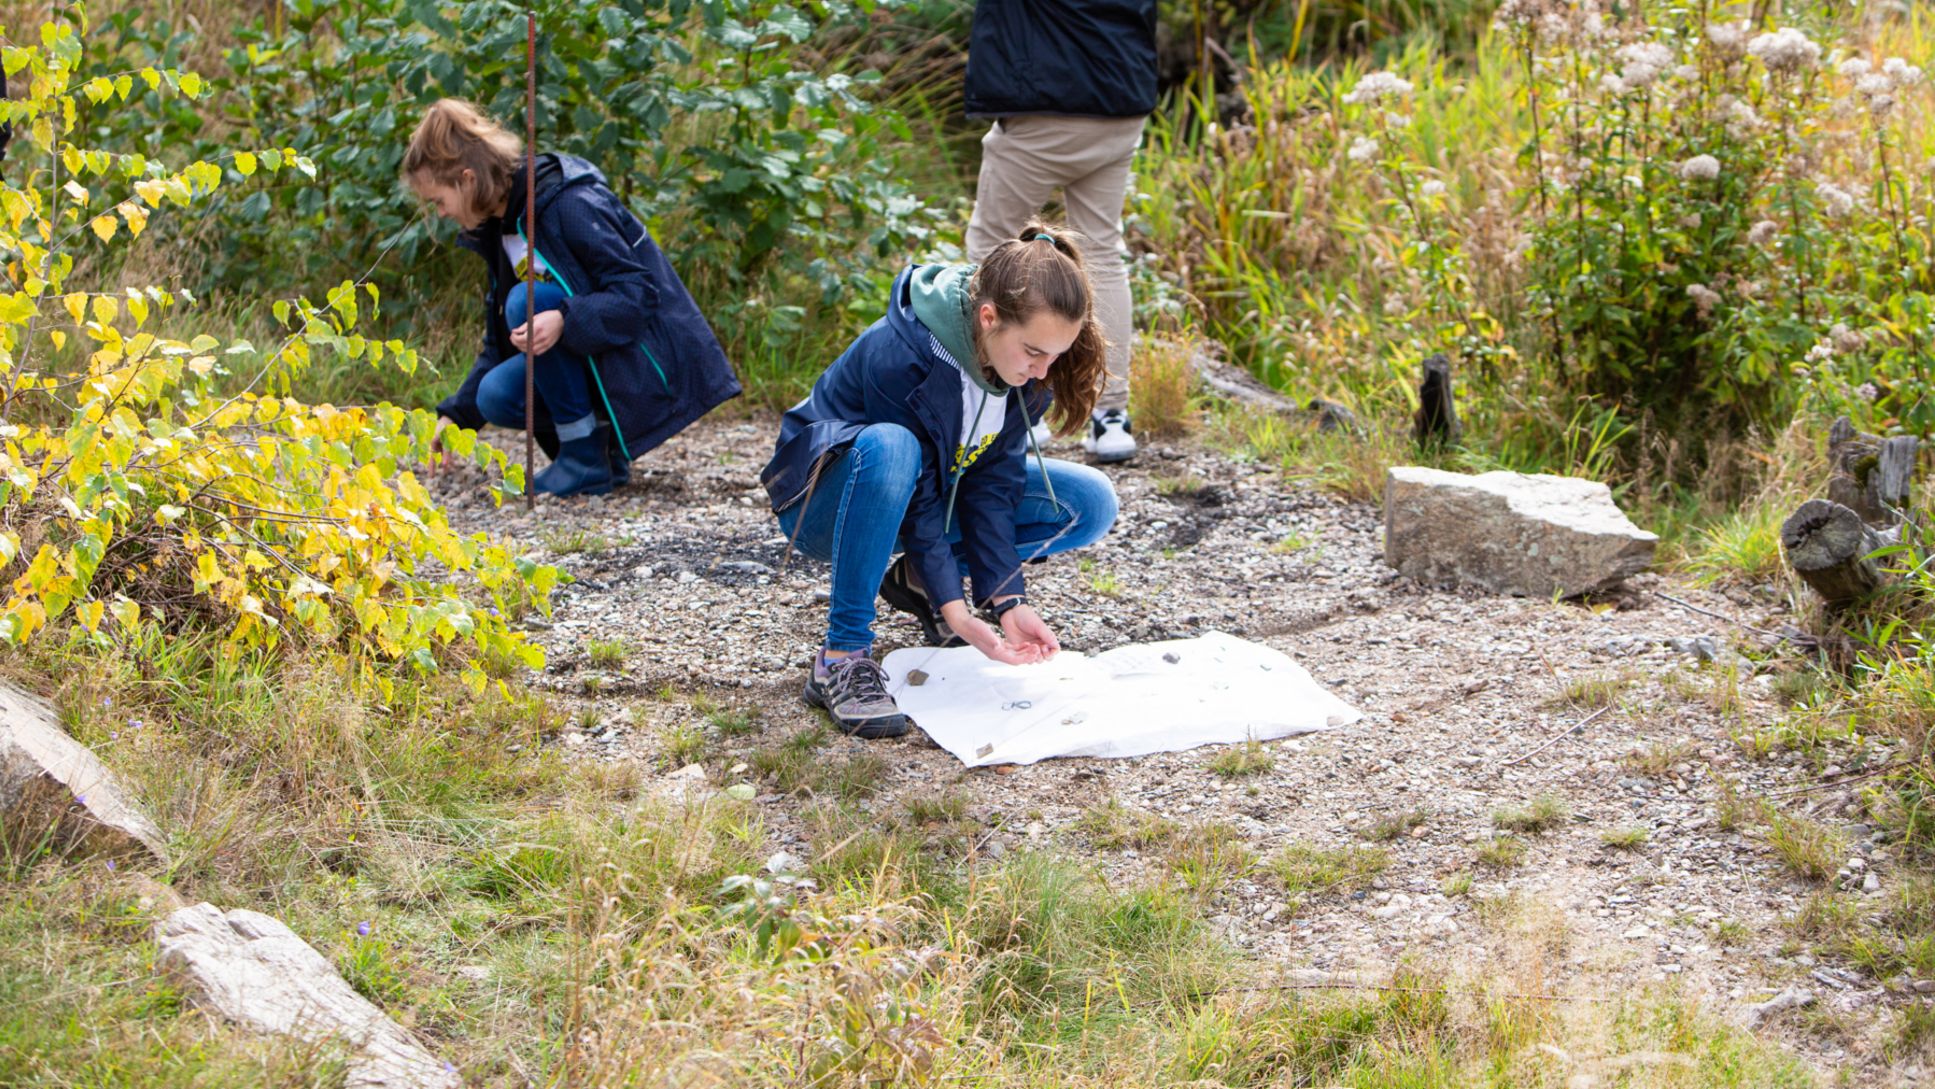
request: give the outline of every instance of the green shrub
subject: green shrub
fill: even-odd
[[[271,145],[182,164],[80,143],[90,117],[200,98],[207,85],[191,71],[147,68],[132,73],[90,68],[81,31],[58,21],[43,26],[38,47],[6,46],[3,64],[27,96],[8,103],[18,159],[49,163],[47,171],[12,171],[0,194],[0,249],[21,271],[21,289],[0,295],[0,346],[7,360],[11,415],[0,470],[0,561],[12,582],[0,614],[0,640],[23,644],[66,615],[94,642],[140,641],[149,630],[219,634],[231,648],[274,648],[285,642],[336,646],[372,677],[398,662],[426,671],[457,661],[475,687],[485,684],[484,661],[507,658],[540,665],[542,651],[508,628],[505,614],[546,598],[557,572],[522,560],[480,535],[458,535],[407,465],[427,462],[434,419],[392,408],[340,410],[277,396],[319,356],[410,370],[417,354],[402,343],[364,333],[381,300],[375,284],[345,280],[322,303],[275,301],[277,342],[264,348],[199,332],[191,292],[133,285],[102,291],[75,273],[114,259],[113,245],[256,179],[311,175],[315,164],[294,148]],[[509,489],[521,487],[521,474],[467,432],[453,438],[454,452],[507,474]]]

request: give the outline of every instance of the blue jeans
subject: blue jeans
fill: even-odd
[[[837,651],[865,650],[872,645],[878,587],[899,546],[898,533],[921,468],[920,446],[911,432],[896,423],[871,424],[821,474],[809,498],[778,514],[780,527],[801,553],[833,564],[826,648]],[[1098,541],[1114,522],[1119,504],[1108,477],[1093,468],[1055,459],[1046,459],[1047,481],[1033,456],[1027,460],[1027,482],[1015,515],[1016,548],[1023,562],[1082,547]],[[958,546],[961,534],[958,509],[947,541]],[[1054,500],[1048,498],[1048,480],[1053,482]]]
[[[589,436],[596,425],[591,406],[589,362],[555,347],[537,358],[532,379],[538,399],[558,430],[560,440],[568,441]],[[521,430],[525,425],[524,374],[524,354],[510,356],[487,372],[477,388],[477,407],[487,421],[501,427]],[[505,319],[512,330],[525,322],[525,284],[519,283],[510,291],[505,308]],[[538,313],[555,310],[565,296],[561,288],[549,282],[538,282],[535,291]]]

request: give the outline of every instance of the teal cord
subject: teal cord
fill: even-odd
[[[615,411],[612,406],[595,357],[587,357],[587,362],[602,402],[612,423],[612,428],[627,462],[633,460],[622,429],[617,423]],[[531,260],[544,261],[541,254],[525,234],[521,216],[516,227],[519,237],[525,241],[528,251],[527,261]],[[656,371],[669,393],[669,380],[648,347],[641,341],[640,346]],[[569,298],[577,296],[563,275],[545,261],[545,265]],[[527,315],[529,311],[529,300],[527,300]]]

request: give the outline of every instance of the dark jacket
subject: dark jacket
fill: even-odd
[[[595,413],[616,423],[629,457],[637,458],[741,390],[736,377],[708,323],[645,227],[625,208],[593,165],[571,155],[543,154],[537,162],[535,249],[569,296],[561,307],[560,350],[593,360]],[[514,354],[503,307],[518,277],[502,247],[503,233],[522,230],[525,206],[525,174],[516,173],[506,214],[460,236],[458,243],[482,256],[489,270],[483,346],[461,388],[437,406],[437,412],[470,429],[486,423],[476,405],[476,390],[486,372]],[[555,430],[540,405],[538,433],[548,452],[556,449]]]
[[[968,116],[1001,117],[1037,113],[1115,117],[1145,116],[1154,110],[1157,101],[1156,0],[978,0],[972,20],[965,97]]]
[[[913,432],[923,453],[920,474],[900,529],[900,540],[936,607],[961,598],[959,566],[946,540],[951,492],[953,516],[962,530],[962,547],[976,602],[1025,590],[1013,523],[1026,482],[1024,451],[1029,423],[1047,409],[1048,394],[1038,381],[1009,390],[1010,410],[990,447],[958,475],[947,472],[962,444],[962,373],[935,349],[933,336],[913,313],[910,288],[914,267],[895,279],[887,315],[863,332],[819,378],[807,398],[784,414],[774,456],[760,475],[777,513],[804,499],[820,470],[868,424],[896,423]]]

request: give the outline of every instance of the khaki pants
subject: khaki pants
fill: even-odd
[[[1001,243],[1014,238],[1057,189],[1062,191],[1068,226],[1085,237],[1084,260],[1096,292],[1095,313],[1110,344],[1107,359],[1108,378],[1097,408],[1127,408],[1132,315],[1127,273],[1122,260],[1121,217],[1134,154],[1146,119],[1021,114],[998,121],[982,139],[983,154],[976,197],[966,239],[969,259],[978,262]]]

